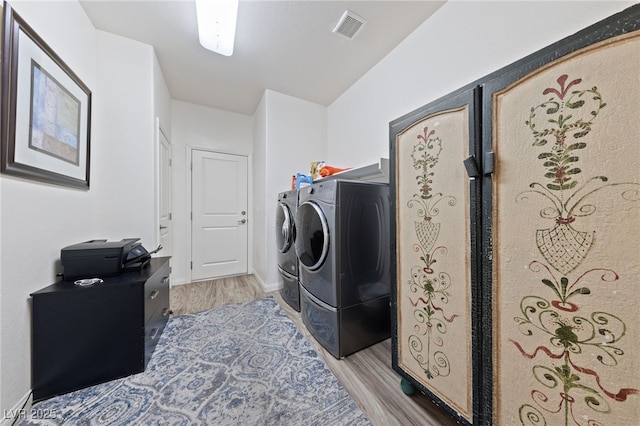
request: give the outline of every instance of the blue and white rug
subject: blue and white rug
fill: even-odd
[[[33,411],[50,413],[50,419],[27,418],[20,425],[152,425],[370,425],[369,421],[316,352],[273,298],[264,298],[241,304],[225,306],[204,312],[170,318],[145,372],[49,399],[36,404]]]

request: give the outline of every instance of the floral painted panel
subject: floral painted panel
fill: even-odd
[[[494,96],[493,120],[495,157],[493,230],[494,298],[493,317],[494,425],[640,425],[640,149],[640,35],[636,32],[595,44],[535,71]]]
[[[468,155],[469,137],[468,106],[428,116],[396,136],[396,233],[397,245],[396,256],[397,278],[396,288],[398,365],[420,384],[429,390],[470,422],[473,416],[472,401],[471,289],[469,271],[470,246],[468,181],[462,161]]]

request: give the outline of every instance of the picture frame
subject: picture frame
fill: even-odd
[[[0,137],[1,151],[0,172],[26,179],[73,188],[88,189],[90,174],[91,91],[60,57],[50,47],[14,10],[8,3],[4,2],[3,13],[1,133]]]

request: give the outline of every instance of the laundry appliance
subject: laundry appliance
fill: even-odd
[[[278,194],[278,201],[276,215],[276,243],[278,251],[278,269],[284,283],[283,287],[280,291],[282,298],[296,311],[300,312],[300,302],[298,277],[299,269],[294,244],[296,237],[295,217],[298,204],[298,190],[290,190]]]
[[[326,181],[320,181],[299,190],[298,209],[296,215],[297,234],[295,244],[296,253],[300,262],[299,279],[301,296],[301,315],[305,325],[314,338],[336,358],[342,358],[371,345],[390,337],[390,265],[389,192],[388,184],[350,180],[335,179]]]

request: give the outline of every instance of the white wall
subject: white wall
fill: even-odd
[[[267,92],[265,92],[254,114],[253,141],[253,156],[254,160],[253,177],[253,209],[251,210],[253,218],[254,240],[253,251],[251,255],[253,259],[253,268],[254,274],[265,288],[268,286],[268,269],[266,251],[266,244],[268,228],[266,221],[265,212],[267,208],[266,194],[267,190],[267,152],[268,146],[267,99]],[[261,231],[263,236],[258,236]]]
[[[629,6],[635,2],[600,1],[596,2],[557,1],[449,1],[357,82],[328,107],[328,163],[337,166],[355,166],[373,163],[380,157],[388,157],[389,122],[542,48],[547,46]]]
[[[255,206],[254,217],[255,234],[254,245],[254,271],[267,290],[273,290],[282,286],[282,281],[277,271],[275,220],[278,193],[290,189],[292,176],[298,172],[309,174],[311,162],[326,159],[326,107],[269,90],[264,94],[260,104],[255,113],[256,130],[254,134],[256,159],[255,192],[254,198]]]
[[[174,100],[171,113],[172,119],[172,155],[173,161],[172,224],[173,230],[172,285],[190,283],[190,272],[188,268],[190,249],[189,245],[190,239],[190,197],[188,191],[190,187],[190,177],[188,152],[190,148],[201,148],[226,153],[249,156],[249,170],[252,166],[253,117]],[[249,231],[249,242],[253,238],[251,225]],[[249,272],[252,268],[251,259],[249,259]],[[248,199],[252,199],[252,188]]]
[[[161,126],[167,136],[171,136],[171,96],[160,67],[157,57],[154,51],[153,66],[154,100],[154,116],[159,118]]]
[[[0,275],[0,291],[2,295],[0,313],[0,358],[2,362],[0,374],[0,404],[2,409],[9,409],[27,394],[30,388],[30,293],[53,282],[59,269],[58,262],[61,246],[83,240],[96,229],[99,194],[95,191],[74,190],[1,175],[0,186],[2,234],[1,238],[2,252]],[[95,31],[79,4],[74,2],[56,4],[11,1],[14,8],[66,63],[90,89],[95,90],[97,83]],[[91,177],[99,180],[95,174]]]
[[[71,189],[0,175],[0,221],[1,225],[0,312],[0,407],[8,411],[23,402],[30,388],[30,330],[31,324],[30,293],[53,283],[61,269],[59,264],[60,250],[64,246],[94,238],[119,239],[132,236],[139,237],[146,243],[155,239],[154,205],[155,166],[154,161],[154,117],[170,110],[161,74],[154,74],[154,53],[150,46],[95,30],[79,3],[75,1],[12,2],[18,12],[67,64],[92,91],[91,172],[89,190]]]
[[[171,143],[171,96],[163,75],[155,52],[153,52],[153,57],[154,111],[153,116],[157,120],[157,124],[154,121],[154,164],[157,166],[154,174],[154,208],[156,212],[161,212],[160,199],[161,186],[160,153],[160,129]],[[158,214],[154,218],[155,237],[153,242],[149,241],[147,247],[157,247],[160,243],[160,218]],[[173,254],[171,248],[159,251],[155,256],[170,256]],[[173,147],[169,147],[170,153]]]
[[[97,119],[94,126],[94,139],[92,171],[97,178],[92,181],[92,190],[98,194],[96,218],[98,227],[91,237],[119,240],[123,238],[138,237],[145,246],[154,245],[156,237],[155,216],[155,159],[153,73],[154,54],[151,46],[102,31],[97,31],[97,41],[99,86],[94,97],[94,109]]]

